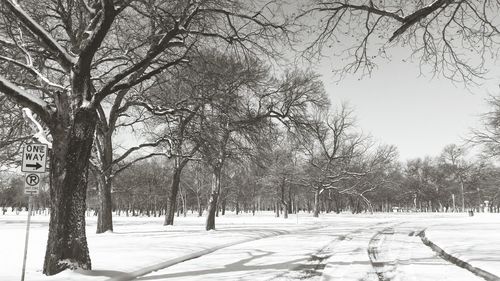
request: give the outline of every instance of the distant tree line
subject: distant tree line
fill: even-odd
[[[500,192],[498,185],[500,178],[500,168],[485,160],[467,160],[465,149],[455,145],[445,147],[440,156],[413,159],[401,164],[396,157],[384,151],[382,167],[374,166],[373,155],[364,155],[371,166],[363,166],[351,159],[353,169],[341,169],[343,176],[329,172],[320,177],[317,171],[317,162],[313,162],[309,152],[287,141],[288,136],[281,135],[259,140],[261,145],[237,157],[233,155],[221,173],[221,188],[215,216],[224,215],[228,211],[238,214],[242,212],[252,214],[264,211],[273,211],[277,217],[286,217],[297,212],[308,212],[312,214],[350,212],[354,213],[377,212],[462,212],[466,210],[500,212]],[[164,157],[158,157],[136,163],[117,176],[112,192],[112,211],[119,216],[148,216],[155,217],[166,216],[168,207],[168,196],[171,192],[175,160]],[[200,158],[189,161],[180,178],[173,216],[185,216],[189,213],[201,216],[207,213],[211,197],[212,173],[210,166]],[[27,198],[23,193],[23,178],[17,174],[4,174],[0,190],[0,209],[15,211],[27,208]],[[88,215],[97,215],[99,211],[99,199],[97,183],[93,178],[89,187],[87,198]],[[43,189],[34,201],[34,210],[46,214],[49,208],[48,192]]]

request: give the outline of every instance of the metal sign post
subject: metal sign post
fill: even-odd
[[[25,174],[25,179],[24,184],[25,192],[28,196],[28,217],[26,229],[25,244],[22,270],[21,281],[24,281],[25,275],[27,257],[29,236],[32,208],[32,196],[38,194],[40,185],[40,177],[39,173],[44,173],[46,169],[46,158],[48,147],[44,144],[26,144],[24,148],[21,169]]]
[[[23,261],[22,272],[21,281],[24,281],[25,276],[25,272],[27,256],[28,247],[29,235],[30,226],[32,207],[32,196],[33,195],[29,194],[28,205],[28,217],[26,231],[25,241],[25,245]]]

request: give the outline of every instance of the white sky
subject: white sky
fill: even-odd
[[[462,84],[455,85],[443,77],[431,78],[430,74],[425,77],[418,77],[420,72],[418,65],[414,63],[403,62],[397,53],[392,60],[382,64],[373,72],[372,76],[358,80],[359,76],[349,76],[338,83],[331,73],[331,63],[326,59],[315,69],[322,74],[326,90],[334,106],[346,101],[354,109],[358,124],[365,133],[369,133],[377,140],[383,143],[396,145],[399,151],[400,159],[404,161],[412,158],[439,155],[444,146],[453,143],[460,144],[469,133],[471,128],[480,126],[480,115],[490,110],[485,99],[490,94],[499,94],[500,71],[490,75],[496,78],[488,81],[483,85],[466,90]]]

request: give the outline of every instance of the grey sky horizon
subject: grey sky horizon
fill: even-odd
[[[366,77],[359,79],[359,75],[348,75],[340,81],[332,74],[332,60],[326,58],[313,69],[321,74],[328,95],[334,108],[344,102],[354,109],[354,114],[360,128],[379,142],[396,146],[402,162],[411,159],[438,156],[447,144],[463,144],[463,138],[470,135],[470,128],[479,128],[481,124],[481,115],[490,110],[486,100],[489,95],[499,95],[500,71],[490,72],[482,85],[469,85],[467,90],[463,84],[454,84],[449,80],[441,76],[433,77],[431,72],[424,72],[425,77],[419,77],[421,73],[418,65],[414,62],[403,61],[404,57],[401,53],[393,52],[392,59],[379,64],[370,77]]]

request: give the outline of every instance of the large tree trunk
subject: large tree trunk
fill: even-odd
[[[318,187],[316,190],[315,188],[314,198],[313,215],[313,217],[319,217],[320,202],[319,201],[320,194],[320,190]]]
[[[177,208],[177,200],[179,189],[182,171],[187,162],[186,158],[181,161],[181,160],[175,157],[174,162],[174,171],[172,179],[172,182],[167,201],[167,209],[166,211],[164,225],[173,225],[175,215]]]
[[[81,107],[75,113],[73,122],[68,130],[63,127],[62,123],[52,130],[53,146],[51,153],[50,186],[50,218],[48,239],[44,264],[43,273],[47,275],[56,274],[68,268],[73,269],[78,268],[91,269],[91,262],[86,238],[85,223],[86,197],[88,174],[88,167],[94,135],[96,120],[96,114],[93,109]]]
[[[222,167],[221,166],[217,166],[213,168],[212,182],[211,191],[208,207],[208,212],[206,222],[206,231],[215,229],[215,217],[217,209],[217,203],[220,192],[220,187],[221,189],[220,183],[221,171]]]

